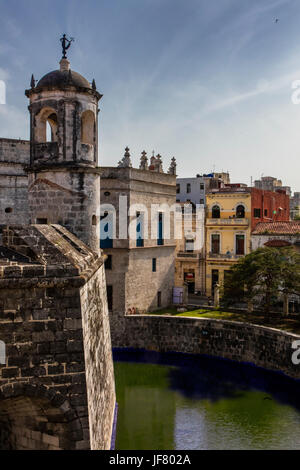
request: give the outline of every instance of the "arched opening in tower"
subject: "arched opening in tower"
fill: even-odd
[[[57,142],[58,138],[57,134],[58,126],[58,121],[56,113],[53,109],[49,108],[43,108],[38,114],[35,119],[35,138],[36,142],[40,143]]]
[[[52,405],[48,399],[22,396],[0,399],[0,450],[62,450],[71,448],[71,435],[68,422],[61,410]]]
[[[56,142],[57,140],[57,117],[55,113],[52,113],[48,118],[46,122],[46,141],[49,142]]]
[[[95,143],[95,117],[93,112],[89,110],[82,112],[81,121],[81,143],[84,144],[94,145]]]

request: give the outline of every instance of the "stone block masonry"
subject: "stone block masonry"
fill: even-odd
[[[104,266],[102,266],[80,290],[85,357],[85,370],[87,389],[91,443],[91,448],[96,449],[110,449],[113,425],[115,401],[114,376],[114,372],[112,364],[112,353],[108,312],[106,298],[106,287]]]
[[[115,392],[104,274],[103,258],[95,253],[61,226],[35,226],[12,226],[3,231],[3,244],[7,258],[0,259],[0,339],[6,344],[6,363],[0,366],[0,427],[2,431],[0,438],[0,449],[110,449],[115,403]]]
[[[30,141],[25,140],[13,139],[0,138],[0,160],[1,164],[6,163],[6,164],[21,165],[25,165],[29,164],[30,156]]]
[[[135,312],[144,313],[168,306],[172,300],[172,291],[174,286],[175,254],[176,243],[174,237],[174,210],[168,214],[168,208],[174,207],[176,200],[176,176],[172,173],[167,174],[162,172],[159,164],[160,171],[145,169],[135,169],[130,166],[108,167],[101,167],[101,189],[102,217],[105,213],[105,204],[115,209],[115,221],[116,233],[114,238],[112,217],[101,221],[102,243],[105,254],[110,257],[110,266],[106,271],[106,278],[110,300],[110,320],[112,339],[121,334],[123,313]],[[137,236],[136,228],[138,212],[142,217],[140,227],[141,237]],[[106,224],[108,229],[106,233],[111,236],[111,244],[105,244],[105,228]],[[163,227],[168,225],[168,215],[170,220],[170,233],[165,236]],[[145,151],[141,160],[145,163]],[[126,158],[129,158],[128,149],[126,149]],[[152,221],[152,210],[156,215]],[[161,226],[159,222],[159,213],[161,217]],[[159,225],[162,232],[159,237]],[[157,157],[156,162],[161,159]]]
[[[24,140],[8,139],[0,138],[0,188],[1,192],[0,209],[0,224],[11,224],[22,223],[27,224],[29,223],[28,192],[28,177],[24,168],[29,163],[30,155],[30,142]]]
[[[240,362],[250,363],[263,368],[283,373],[292,378],[300,379],[300,365],[293,364],[292,357],[294,350],[291,343],[300,340],[300,336],[270,328],[248,324],[221,320],[188,318],[144,315],[137,316],[125,316],[119,323],[120,333],[114,337],[113,346],[117,348],[130,348],[161,352],[180,352],[190,354],[208,355]]]

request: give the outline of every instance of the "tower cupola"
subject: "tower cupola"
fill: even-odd
[[[86,78],[71,69],[66,53],[73,41],[64,35],[61,39],[63,54],[59,64],[59,69],[49,72],[37,82],[32,75],[30,88],[24,92],[29,99],[30,125],[30,164],[28,168],[29,180],[31,184],[29,192],[29,201],[32,217],[32,223],[39,221],[61,224],[94,249],[99,248],[100,180],[98,165],[98,104],[102,96],[96,89],[95,80],[90,83]],[[38,203],[37,187],[48,184],[47,196],[45,200]],[[55,188],[54,200],[57,204],[53,205],[50,195],[50,187]],[[45,195],[45,190],[40,193]],[[76,198],[77,204],[73,203]]]

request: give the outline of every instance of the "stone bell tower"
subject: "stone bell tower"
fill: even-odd
[[[66,56],[66,37],[62,38],[63,48],[63,56],[60,62],[60,68],[47,74],[36,83],[32,75],[31,88],[24,92],[30,101],[29,109],[30,113],[30,164],[27,169],[29,182],[29,207],[32,224],[59,224],[65,227],[95,251],[99,252],[100,240],[100,176],[98,166],[98,103],[102,96],[97,92],[94,80],[90,83],[80,74],[71,70],[69,61]]]

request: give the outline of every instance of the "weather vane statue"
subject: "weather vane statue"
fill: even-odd
[[[66,55],[66,51],[70,48],[71,44],[74,40],[75,39],[71,37],[69,40],[66,36],[66,34],[64,34],[62,38],[60,40],[62,44],[63,58],[64,59],[68,58],[67,57]]]

